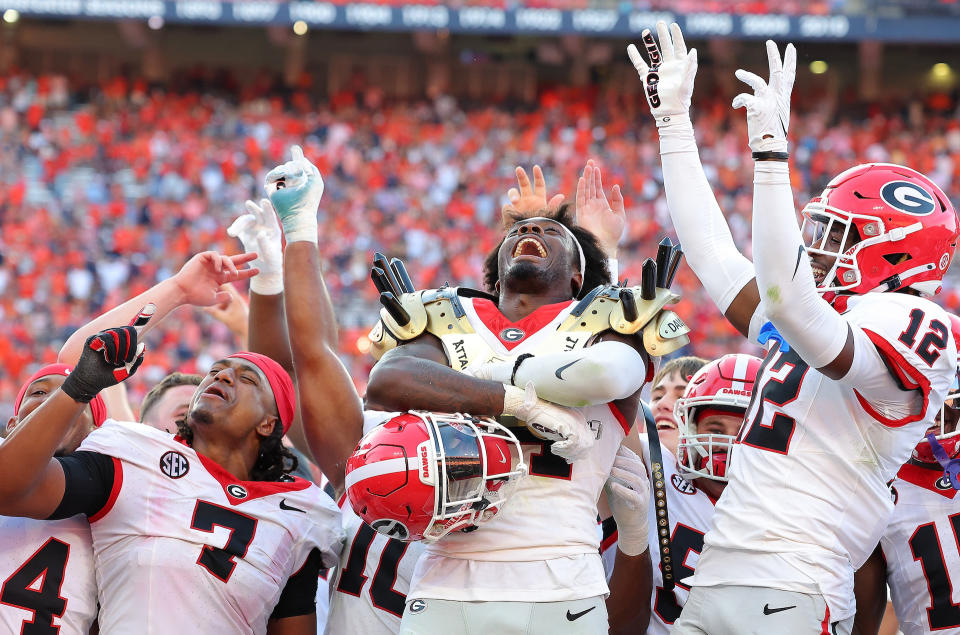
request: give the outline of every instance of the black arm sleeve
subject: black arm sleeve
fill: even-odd
[[[49,516],[49,520],[63,519],[79,514],[93,516],[106,505],[113,487],[115,474],[113,459],[109,456],[95,452],[85,451],[78,451],[63,457],[56,457],[63,469],[65,480],[64,495],[57,509]]]
[[[322,552],[316,548],[311,551],[301,569],[289,578],[270,619],[278,619],[313,614],[316,610],[316,597],[319,573],[322,566]]]

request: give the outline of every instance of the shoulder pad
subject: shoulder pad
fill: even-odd
[[[403,342],[412,340],[426,331],[440,337],[447,334],[466,333],[473,332],[460,300],[461,295],[468,297],[486,295],[472,290],[449,287],[443,287],[439,289],[430,289],[402,295],[399,300],[401,304],[410,316],[410,321],[402,326],[384,309],[380,309],[380,319],[367,336],[371,342],[371,353],[377,361],[387,352]]]
[[[665,288],[657,288],[655,297],[650,300],[642,300],[640,287],[622,287],[610,285],[596,287],[576,305],[559,330],[587,330],[595,336],[609,330],[631,336],[643,330],[643,339],[646,350],[652,355],[659,356],[668,354],[687,344],[689,329],[678,315],[663,308],[668,304],[676,303],[681,296]]]

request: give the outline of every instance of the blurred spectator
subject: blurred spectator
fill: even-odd
[[[173,274],[191,254],[212,248],[236,254],[240,246],[224,232],[248,198],[260,198],[265,170],[283,160],[289,144],[300,143],[322,172],[327,188],[321,205],[320,246],[326,260],[326,278],[341,322],[342,355],[362,391],[371,362],[365,335],[377,315],[377,294],[367,275],[373,250],[404,258],[418,287],[438,286],[449,280],[479,286],[484,255],[498,240],[499,209],[512,182],[514,165],[542,164],[550,191],[573,195],[577,176],[589,156],[601,162],[607,186],[622,184],[630,227],[621,245],[621,278],[639,281],[639,267],[663,234],[672,232],[661,188],[658,147],[651,117],[636,96],[614,91],[544,90],[533,109],[490,103],[466,106],[450,98],[366,106],[361,93],[338,94],[319,104],[302,93],[269,98],[269,80],[241,90],[228,81],[215,90],[172,83],[169,92],[147,88],[144,82],[115,79],[81,95],[63,76],[0,76],[0,316],[5,326],[0,346],[0,414],[6,417],[20,381],[37,364],[52,362],[65,337],[91,317]],[[791,125],[793,173],[798,207],[820,190],[831,176],[861,161],[903,162],[930,175],[953,197],[960,191],[960,130],[952,98],[930,104],[829,104],[818,98],[798,96]],[[704,164],[740,247],[750,249],[752,170],[742,113],[731,111],[727,95],[698,98],[695,119]],[[172,371],[194,372],[234,349],[236,340],[227,326],[202,313],[183,312],[149,335],[150,350],[143,368],[130,382],[131,400],[138,403],[147,389]],[[682,352],[713,359],[723,353],[757,350],[732,330],[708,299],[689,270],[682,267],[676,283],[685,296],[677,311],[693,326],[692,345]],[[958,310],[956,267],[940,297],[949,310]]]

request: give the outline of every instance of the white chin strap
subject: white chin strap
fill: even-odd
[[[579,271],[581,276],[585,276],[585,257],[581,246],[578,240],[570,229],[555,219],[544,217],[530,217],[532,218],[523,219],[523,222],[534,220],[545,220],[550,221],[561,227],[569,236],[574,243],[577,249],[579,257]]]

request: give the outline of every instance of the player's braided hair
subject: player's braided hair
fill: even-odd
[[[298,468],[299,464],[298,458],[287,448],[283,445],[282,440],[283,435],[281,422],[277,420],[271,434],[261,440],[258,456],[250,474],[250,480],[257,481],[279,481]],[[188,445],[192,445],[193,439],[193,431],[185,421],[177,421],[178,434]]]
[[[576,298],[581,298],[597,286],[610,284],[610,276],[607,264],[607,258],[596,236],[589,231],[576,225],[574,216],[575,211],[570,204],[565,203],[556,210],[544,210],[534,215],[552,219],[567,227],[577,239],[583,251],[585,263],[584,279],[583,284]],[[500,277],[498,255],[505,238],[505,236],[486,257],[483,268],[485,290],[490,293],[495,294],[496,284]],[[517,215],[511,219],[515,222],[522,220],[526,216]]]

